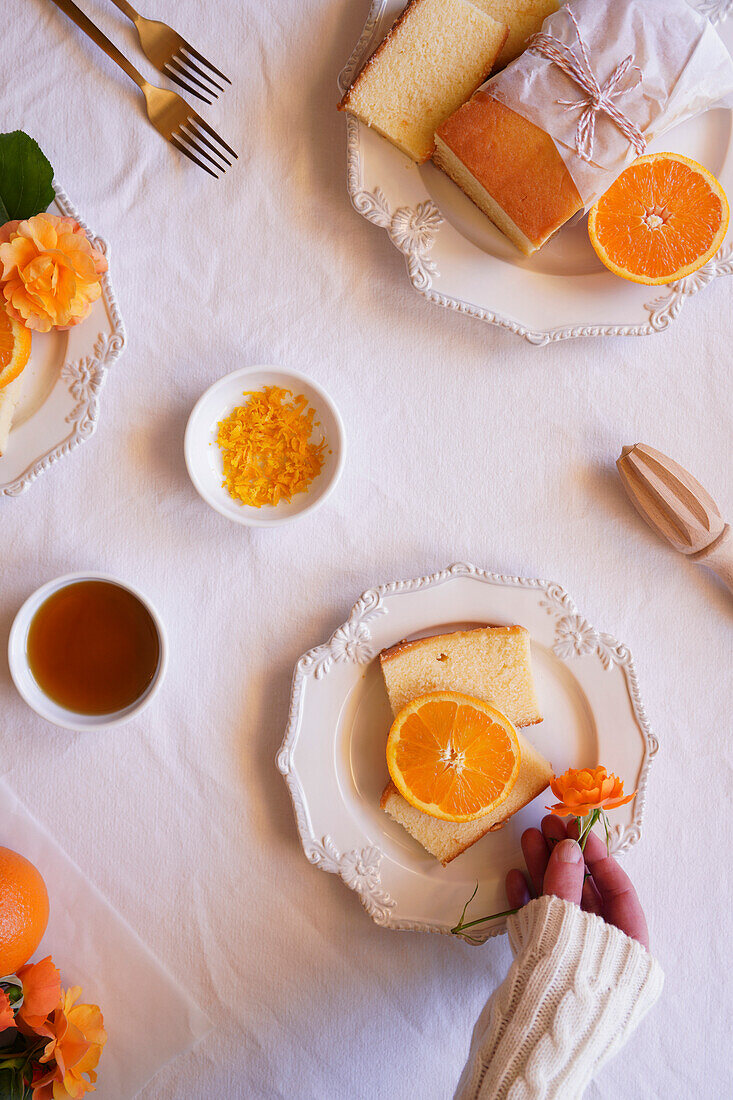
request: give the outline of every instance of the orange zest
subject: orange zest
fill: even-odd
[[[306,492],[323,467],[327,446],[326,440],[312,441],[315,413],[305,397],[275,386],[269,386],[260,391],[247,392],[244,396],[250,398],[245,405],[235,408],[218,426],[217,441],[223,455],[224,485],[234,499],[248,506],[276,505],[282,500],[289,501],[295,493]]]
[[[0,295],[0,389],[2,389],[19,376],[27,364],[31,349],[31,332],[22,324],[9,316],[6,310],[4,301]]]
[[[521,760],[521,752],[516,731],[510,721],[493,706],[471,697],[450,690],[421,696],[402,709],[393,722],[387,742],[387,763],[392,780],[407,802],[431,816],[454,822],[470,821],[487,814],[507,798],[518,777]]]
[[[38,870],[23,856],[3,846],[0,850],[0,976],[15,974],[28,960],[36,950],[45,932],[49,914],[49,904],[46,886]]]
[[[647,285],[659,285],[678,280],[696,271],[715,255],[726,236],[729,220],[729,204],[721,184],[708,170],[693,160],[675,153],[663,152],[640,157],[623,172],[589,212],[588,228],[591,244],[604,265],[622,278]]]

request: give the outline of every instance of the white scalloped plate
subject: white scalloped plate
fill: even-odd
[[[353,890],[376,923],[393,929],[450,932],[477,881],[480,889],[470,911],[476,915],[505,909],[504,878],[509,867],[522,865],[520,842],[522,830],[542,818],[549,791],[513,817],[503,829],[489,834],[444,869],[378,806],[387,777],[384,747],[392,715],[376,654],[400,640],[477,624],[522,624],[530,630],[536,684],[544,721],[525,732],[560,773],[567,768],[603,764],[624,779],[627,790],[639,789],[636,800],[612,813],[612,849],[620,853],[640,839],[649,765],[659,746],[646,721],[630,651],[611,636],[590,626],[561,586],[538,580],[501,576],[461,563],[428,577],[385,585],[365,592],[328,642],[302,655],[295,669],[287,730],[276,762],[288,785],[305,854],[311,863],[339,876]],[[505,931],[503,920],[493,925],[489,936]]]
[[[125,343],[125,332],[108,271],[102,278],[102,295],[85,321],[68,331],[33,335],[31,358],[23,374],[22,396],[15,415],[6,453],[0,459],[0,496],[17,496],[26,490],[39,475],[90,437],[96,429],[100,411],[100,396],[108,368],[120,355]],[[109,258],[109,245],[102,237],[94,237],[62,189],[55,182],[56,200],[49,209],[53,213],[74,217],[84,228],[93,244]]]
[[[575,336],[646,335],[665,330],[678,316],[685,302],[716,278],[733,272],[733,227],[717,256],[692,276],[661,288],[638,286],[615,277],[602,266],[588,242],[585,217],[570,224],[533,257],[524,257],[445,175],[430,163],[419,167],[373,131],[347,115],[347,187],[354,209],[369,221],[386,230],[392,243],[403,253],[412,287],[431,302],[506,328],[537,345]],[[733,110],[721,107],[677,127],[649,148],[682,152],[709,167],[733,197]],[[358,44],[338,79],[343,93],[404,6],[404,0],[374,0]],[[711,18],[728,47],[733,50],[733,0],[696,0],[694,5]]]

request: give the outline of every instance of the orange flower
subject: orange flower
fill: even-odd
[[[562,817],[569,816],[583,817],[595,810],[606,810],[616,808],[629,802],[637,795],[635,790],[631,795],[624,797],[623,782],[614,775],[608,775],[605,767],[600,766],[590,769],[568,769],[563,775],[554,777],[550,784],[552,792],[561,801],[548,808],[552,813]]]
[[[94,1090],[97,1075],[95,1069],[107,1038],[101,1012],[96,1005],[74,1004],[81,993],[81,987],[74,987],[65,992],[48,1023],[48,1034],[50,1039],[39,1061],[43,1064],[54,1063],[48,1073],[33,1082],[33,1100],[81,1100],[87,1092]]]
[[[49,1016],[58,1005],[61,997],[60,975],[50,956],[37,963],[24,966],[17,973],[23,987],[23,1003],[18,1013],[19,1027],[25,1033],[50,1035],[46,1022]]]
[[[100,277],[107,269],[107,262],[102,253],[92,247],[83,229],[74,219],[42,213],[24,221],[10,221],[0,228],[0,282],[8,314],[27,327],[42,332],[47,332],[52,328],[65,329],[76,325],[88,315],[93,304],[101,295]]]
[[[14,1014],[8,994],[5,990],[0,989],[0,1033],[9,1028],[14,1027]]]

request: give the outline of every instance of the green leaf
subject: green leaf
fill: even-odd
[[[26,1094],[26,1088],[21,1070],[5,1069],[0,1071],[0,1100],[23,1100]]]
[[[35,141],[22,131],[0,134],[0,218],[4,221],[29,218],[47,209],[54,198],[52,166]]]

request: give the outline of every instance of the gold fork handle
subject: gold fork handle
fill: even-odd
[[[72,0],[52,0],[56,5],[86,34],[99,46],[110,59],[117,63],[130,78],[143,90],[147,82],[139,72],[120,51]]]
[[[134,23],[140,16],[138,12],[125,0],[112,0],[112,3],[130,19]]]

